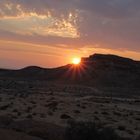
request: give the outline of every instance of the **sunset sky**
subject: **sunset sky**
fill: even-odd
[[[70,63],[73,57],[78,57],[87,56],[96,53],[114,54],[132,58],[140,61],[140,0],[0,0],[0,68],[20,68],[31,65],[35,65],[45,67],[55,67],[63,65]]]

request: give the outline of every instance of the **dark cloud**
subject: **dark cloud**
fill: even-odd
[[[139,13],[140,9],[140,1],[138,0],[70,0],[72,1],[68,0],[1,0],[0,5],[1,3],[1,9],[4,10],[5,14],[9,15],[10,13],[4,8],[4,4],[7,3],[13,3],[14,5],[19,4],[25,12],[34,11],[41,14],[46,13],[46,10],[49,10],[55,14],[65,14],[67,11],[76,9],[81,10],[82,10],[95,13],[100,15],[103,16],[114,18],[128,17],[129,16]],[[14,11],[14,10],[11,12],[17,12],[16,10]]]
[[[91,12],[95,12],[95,13],[100,15],[101,16],[112,18],[122,18],[127,17],[133,15],[137,13],[140,7],[140,2],[137,0],[104,0],[106,1],[102,0],[79,0],[78,8],[79,6],[80,8],[81,9],[86,10]]]
[[[6,11],[5,7],[4,9],[4,4],[12,3],[14,5],[18,4],[26,11],[35,11],[39,13],[42,13],[48,10],[56,11],[56,13],[63,12],[63,14],[65,14],[64,11],[75,9],[84,10],[91,12],[94,12],[103,16],[112,17],[112,18],[119,17],[129,16],[137,13],[140,11],[140,1],[138,0],[1,0],[0,3],[1,6],[0,7],[1,9]],[[17,11],[12,11],[15,12]]]

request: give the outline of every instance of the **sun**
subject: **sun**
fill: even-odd
[[[81,58],[76,57],[72,59],[72,63],[75,65],[76,65],[80,64],[81,60]]]

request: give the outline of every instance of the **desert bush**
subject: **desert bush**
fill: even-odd
[[[105,115],[109,115],[109,113],[105,111],[103,111],[102,114]]]
[[[51,116],[53,116],[53,112],[52,111],[48,111],[48,115]]]
[[[12,113],[13,112],[18,112],[18,110],[17,109],[13,109]]]
[[[57,108],[58,102],[54,101],[50,103],[45,105],[45,107],[49,107],[49,109],[51,109],[53,111],[57,110]]]
[[[114,129],[108,127],[106,128],[105,128],[101,131],[99,135],[100,135],[100,140],[124,140],[118,136],[115,132]]]
[[[136,117],[135,120],[140,121],[140,118],[138,117]]]
[[[100,118],[98,116],[94,115],[94,119],[96,120],[100,120]]]
[[[74,113],[79,114],[81,112],[78,110],[74,110]]]
[[[41,113],[40,116],[41,118],[45,118],[47,116],[45,114]]]
[[[9,109],[10,105],[11,104],[6,104],[8,105],[4,105],[0,107],[0,110],[7,110],[8,107]]]
[[[121,113],[116,111],[113,111],[113,114],[117,116],[121,116]]]
[[[123,131],[127,128],[125,126],[121,125],[119,125],[118,128],[119,130]]]
[[[30,113],[32,109],[32,107],[28,106],[26,110],[27,113]]]
[[[94,114],[98,114],[98,111],[95,111]]]
[[[30,101],[30,103],[35,104],[37,103],[34,101]]]
[[[67,124],[69,124],[67,129],[66,130],[65,139],[68,140],[122,140],[115,132],[112,128],[101,128],[101,126],[99,127],[93,122],[79,122],[71,121]]]
[[[86,109],[86,106],[81,106],[82,109]]]
[[[70,119],[71,117],[70,116],[66,114],[63,114],[59,117],[62,119]]]
[[[21,112],[17,112],[17,116],[21,116]]]
[[[128,129],[128,131],[127,129],[128,134],[133,135],[135,134],[133,131]]]
[[[98,132],[96,128],[94,123],[90,123],[86,122],[88,123],[80,122],[76,122],[72,121],[68,123],[70,124],[69,125],[66,131],[66,140],[93,140],[91,139],[96,138],[96,140],[99,140],[99,137]]]
[[[0,116],[0,126],[5,125],[3,126],[8,125],[13,121],[11,117],[7,116]]]
[[[26,117],[26,118],[31,119],[34,117],[30,114],[29,113]]]
[[[34,112],[34,113],[31,114],[34,116],[36,116],[38,114]]]

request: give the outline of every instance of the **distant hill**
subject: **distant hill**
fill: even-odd
[[[140,63],[139,61],[135,61],[131,59],[113,55],[94,54],[86,58],[82,58],[82,63],[78,66],[76,66],[71,64],[64,66],[56,68],[49,69],[47,68],[42,68],[34,66],[27,67],[19,70],[8,70],[0,69],[0,78],[4,79],[8,78],[10,79],[17,78],[15,79],[30,80],[40,80],[53,81],[65,83],[80,84],[89,85],[100,86],[104,86],[115,87],[113,86],[120,87],[132,87],[139,88],[140,86]]]
[[[140,87],[140,63],[139,61],[135,61],[131,59],[118,56],[114,55],[107,55],[96,54],[92,55],[87,58],[83,58],[82,61],[84,65],[88,67],[87,73],[89,73],[92,78],[91,82],[92,82],[98,85],[98,84],[102,85],[111,86],[116,86],[121,87],[119,86],[132,87]]]

